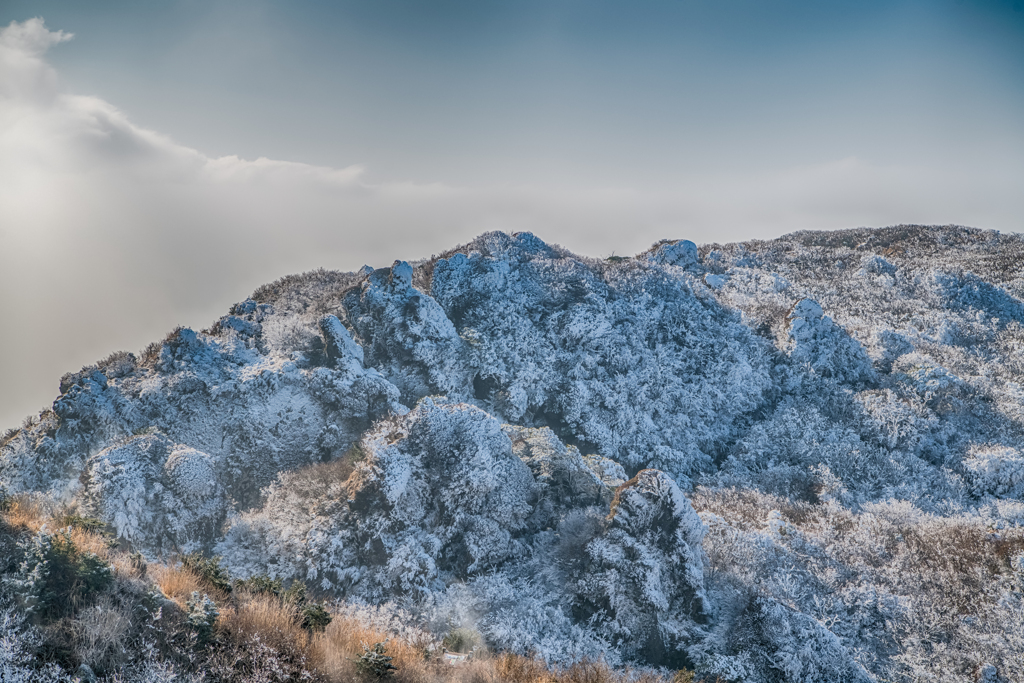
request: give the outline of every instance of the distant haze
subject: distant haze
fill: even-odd
[[[319,267],[348,270],[431,256],[488,230],[527,230],[579,253],[600,257],[632,254],[665,237],[706,242],[773,237],[790,231],[899,224],[964,224],[1010,232],[1024,227],[1024,18],[1020,2],[779,2],[674,0],[670,2],[338,2],[84,3],[10,0],[0,10],[0,300],[0,428],[11,427],[56,398],[59,376],[121,349],[136,351],[179,324],[203,329],[260,285],[283,275]]]

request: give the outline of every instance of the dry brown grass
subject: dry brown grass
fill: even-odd
[[[558,677],[544,662],[539,659],[504,652],[493,659],[493,667],[498,678],[502,681],[508,683],[556,683]]]
[[[407,681],[438,680],[439,676],[430,674],[437,667],[426,661],[425,646],[395,639],[390,640],[387,633],[366,625],[354,617],[336,615],[324,632],[314,636],[311,645],[311,661],[331,682],[353,681],[359,678],[354,663],[363,653],[362,645],[372,646],[376,643],[387,641],[387,654],[393,658],[392,662],[397,668],[396,680]]]
[[[818,524],[826,513],[823,506],[790,499],[750,489],[712,489],[698,486],[690,497],[694,509],[699,512],[711,512],[723,518],[731,525],[745,530],[762,528],[765,523],[767,510],[778,510],[785,520],[799,527]]]
[[[243,644],[250,641],[254,635],[258,635],[261,642],[279,651],[307,651],[309,644],[309,635],[301,626],[301,619],[294,605],[272,595],[263,594],[253,595],[239,592],[229,604],[221,608],[220,617],[217,622],[217,628],[226,637],[237,644]]]
[[[63,509],[58,510],[46,504],[35,496],[15,496],[10,499],[8,509],[2,513],[2,519],[10,528],[34,534],[39,532],[45,524],[50,533],[67,527],[66,519],[69,513]],[[107,538],[95,531],[79,528],[71,525],[71,537],[76,547],[85,552],[93,553],[104,560],[109,560],[112,554]]]
[[[112,554],[108,539],[99,534],[75,528],[72,528],[71,537],[76,547],[83,551],[95,554],[103,560],[108,561]]]
[[[2,515],[10,527],[26,529],[33,533],[38,532],[40,528],[50,520],[50,512],[41,503],[38,499],[26,496],[14,496],[9,500],[10,506]]]
[[[205,593],[219,605],[225,602],[228,596],[223,592],[215,589],[191,571],[179,566],[152,563],[148,565],[147,574],[154,582],[164,595],[171,599],[183,609],[186,609],[186,602],[191,596],[191,592]]]

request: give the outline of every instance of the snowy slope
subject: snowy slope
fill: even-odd
[[[775,240],[721,246],[669,241],[633,258],[586,259],[526,234],[489,233],[438,258],[356,273],[317,271],[266,285],[203,333],[181,328],[137,356],[123,352],[63,379],[55,406],[0,441],[0,482],[10,492],[39,492],[81,507],[108,522],[122,541],[154,558],[197,550],[220,555],[234,575],[300,579],[349,601],[396,602],[438,629],[461,622],[479,629],[492,645],[565,661],[584,656],[682,667],[749,681],[969,680],[989,662],[1008,680],[1024,677],[1024,453],[1024,239],[960,227],[903,227],[791,235]]]

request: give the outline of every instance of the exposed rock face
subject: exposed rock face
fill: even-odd
[[[661,245],[651,254],[650,259],[655,262],[690,269],[700,269],[700,260],[697,245],[690,240],[680,240]]]
[[[348,331],[335,315],[324,315],[318,322],[318,326],[323,337],[325,350],[328,360],[336,366],[346,367],[350,363],[356,364],[354,370],[362,369],[364,361],[364,353],[361,347],[353,341]]]
[[[537,483],[537,499],[531,520],[538,530],[554,525],[566,510],[610,503],[613,493],[613,487],[608,486],[574,446],[565,446],[549,428],[525,428],[504,424],[503,431],[511,440],[513,452],[529,467]]]

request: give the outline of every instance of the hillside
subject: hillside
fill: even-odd
[[[336,611],[385,604],[434,638],[460,627],[476,631],[490,650],[536,655],[552,666],[601,658],[610,665],[695,670],[699,677],[736,681],[1024,681],[1024,237],[960,227],[902,227],[797,233],[774,240],[724,245],[666,241],[633,258],[584,259],[526,233],[490,233],[438,257],[352,273],[318,270],[264,286],[203,332],[180,328],[138,354],[121,352],[63,378],[53,407],[0,438],[1,497],[63,508],[101,522],[123,551],[170,564],[192,552],[218,558],[232,580],[258,577],[298,584]],[[24,600],[28,540],[7,548],[6,604]]]

